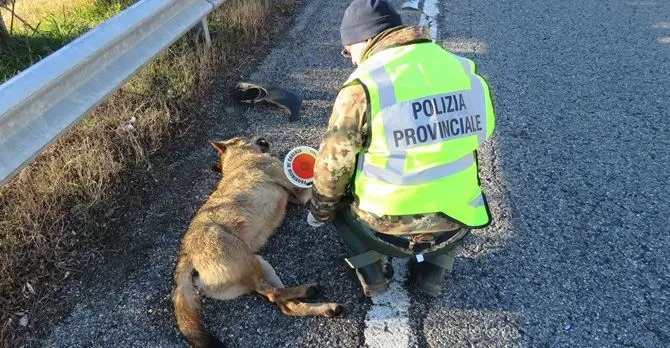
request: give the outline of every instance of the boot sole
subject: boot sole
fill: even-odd
[[[414,283],[416,288],[423,293],[428,295],[434,298],[441,296],[443,290],[443,286],[425,282],[423,278],[418,269],[419,263],[412,259],[409,263],[409,269],[410,277]]]

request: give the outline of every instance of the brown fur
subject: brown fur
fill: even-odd
[[[341,314],[342,306],[332,303],[305,303],[294,300],[312,296],[316,290],[315,283],[286,289],[270,265],[256,253],[265,243],[284,218],[287,201],[303,204],[309,200],[309,190],[298,188],[285,178],[281,161],[265,153],[269,146],[263,138],[251,140],[237,137],[223,142],[211,142],[220,153],[220,164],[224,175],[214,192],[196,214],[183,239],[175,274],[175,286],[173,297],[176,320],[180,331],[194,347],[223,347],[223,343],[207,332],[200,318],[200,304],[196,288],[206,296],[217,299],[232,299],[249,292],[260,293],[279,306],[283,314],[294,316],[319,315],[330,317]]]

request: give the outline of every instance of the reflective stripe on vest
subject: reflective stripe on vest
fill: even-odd
[[[364,161],[364,156],[359,156],[357,167],[365,175],[379,180],[385,182],[400,185],[415,185],[441,178],[450,175],[455,174],[466,169],[475,164],[474,154],[471,153],[457,160],[425,170],[417,172],[404,173],[403,170],[406,160],[405,156],[390,157],[386,168],[377,167]]]

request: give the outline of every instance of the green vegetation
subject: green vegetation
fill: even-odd
[[[96,1],[89,4],[82,2],[81,7],[69,12],[55,10],[39,20],[36,24],[31,24],[17,9],[14,17],[10,11],[4,10],[3,15],[5,22],[14,22],[10,38],[5,47],[0,47],[1,52],[0,59],[0,82],[8,79],[17,73],[45,57],[89,30],[113,16],[135,1],[129,0],[123,0],[111,1]],[[11,24],[4,23],[9,29]],[[5,7],[10,8],[11,1]]]

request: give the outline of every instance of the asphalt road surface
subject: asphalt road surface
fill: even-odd
[[[330,225],[315,230],[305,223],[306,207],[290,207],[284,223],[262,253],[287,285],[317,281],[325,287],[320,299],[343,303],[347,310],[342,318],[287,318],[260,296],[249,296],[226,302],[206,300],[203,311],[207,328],[232,346],[245,347],[613,347],[658,347],[670,345],[670,268],[667,258],[670,247],[670,200],[666,194],[670,179],[670,1],[528,0],[427,0],[416,5],[428,15],[421,19],[417,10],[402,10],[406,23],[430,23],[439,43],[459,54],[473,59],[492,87],[497,114],[497,134],[479,154],[482,178],[495,220],[489,228],[473,232],[465,241],[442,297],[432,300],[417,294],[404,280],[403,263],[397,259],[388,264],[395,269],[392,295],[374,302],[361,295],[352,272],[343,264],[344,246]],[[93,281],[74,283],[66,289],[77,303],[40,336],[31,339],[30,346],[69,347],[180,347],[186,345],[174,326],[169,296],[179,240],[197,208],[207,198],[219,176],[208,168],[217,156],[203,138],[202,146],[170,164],[157,177],[165,187],[145,210],[129,215],[130,229],[118,232],[128,246],[92,270]],[[223,92],[205,106],[210,116],[208,138],[265,134],[278,157],[299,144],[317,147],[338,88],[353,69],[340,55],[338,27],[347,1],[310,0],[285,37],[248,78],[289,88],[305,96],[301,120],[290,124],[281,110],[262,107],[247,108],[231,104]]]

